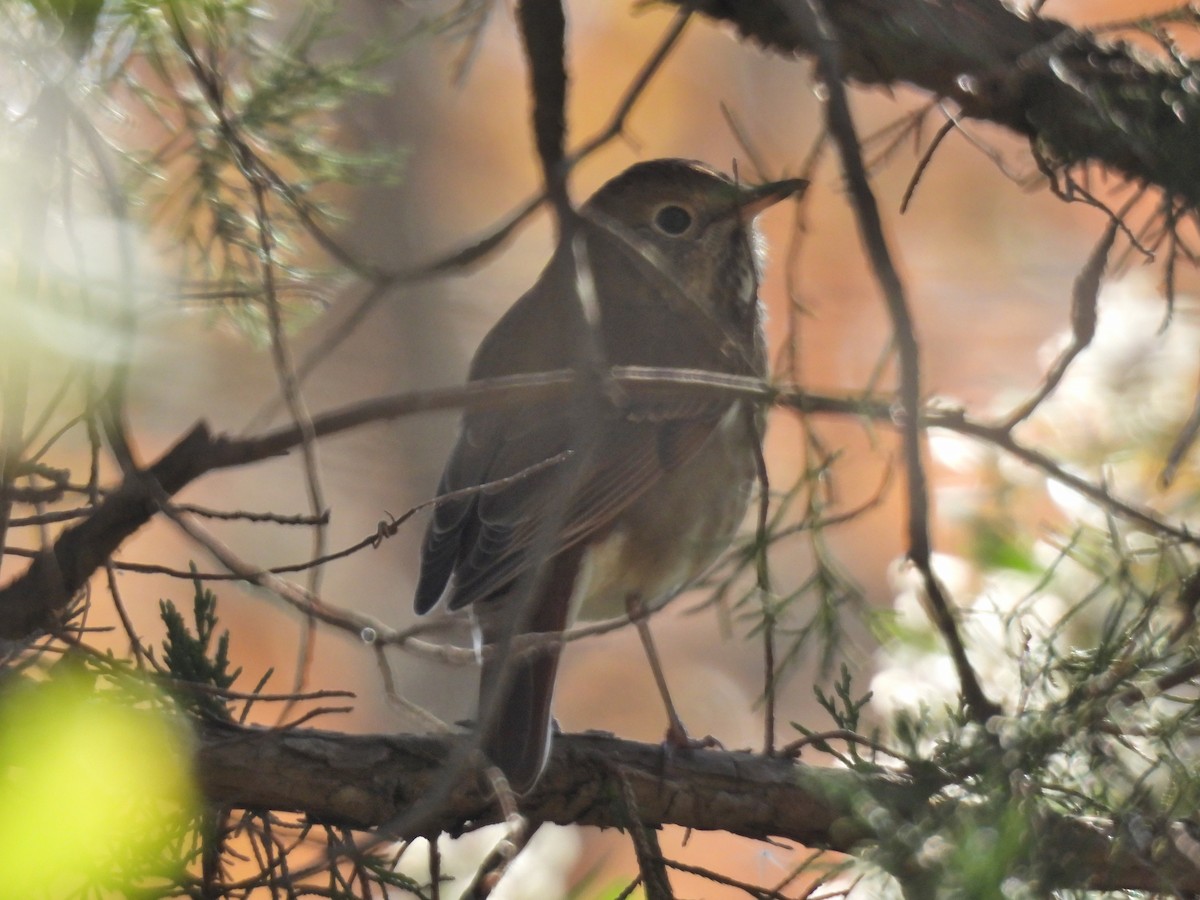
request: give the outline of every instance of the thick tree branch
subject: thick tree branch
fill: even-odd
[[[870,822],[918,821],[942,784],[884,770],[868,773],[820,767],[743,752],[699,751],[664,759],[661,747],[592,733],[559,736],[539,787],[522,802],[522,811],[533,823],[548,822],[626,828],[630,799],[642,823],[652,827],[667,825],[728,832],[759,840],[771,837],[844,852],[860,851],[875,839]],[[218,806],[301,812],[316,821],[359,828],[388,827],[426,797],[465,737],[350,735],[305,730],[261,731],[214,724],[202,727],[195,761],[205,797]],[[1188,859],[1186,831],[1181,824],[1155,836],[1153,865],[1118,838],[1118,826],[1107,820],[1053,816],[1028,823],[1037,835],[1032,844],[1058,847],[1052,879],[1061,887],[1200,890],[1200,869]],[[481,779],[465,780],[434,819],[424,819],[423,827],[454,834],[501,818]]]
[[[1030,139],[1038,155],[1053,165],[1098,161],[1134,180],[1154,183],[1194,204],[1200,200],[1200,182],[1194,162],[1196,146],[1200,146],[1200,93],[1192,89],[1192,73],[1177,65],[1173,71],[1124,45],[1100,43],[1094,36],[1048,18],[1024,18],[999,0],[840,0],[829,5],[829,16],[841,40],[841,57],[846,77],[868,85],[910,84],[957,103],[965,116],[992,121]],[[788,15],[789,0],[673,0],[676,4],[734,24],[742,34],[783,53],[813,55],[812,36]]]

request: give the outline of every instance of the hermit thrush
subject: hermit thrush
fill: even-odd
[[[538,402],[519,407],[468,411],[439,485],[439,495],[459,492],[438,506],[426,533],[415,608],[423,614],[443,599],[450,610],[474,605],[485,642],[504,651],[515,633],[557,633],[566,628],[579,600],[615,599],[636,607],[665,599],[701,574],[729,542],[745,511],[753,485],[762,417],[737,400],[694,392],[640,399]],[[572,368],[597,359],[604,365],[682,368],[763,377],[767,366],[757,286],[762,254],[753,219],[766,207],[804,188],[805,181],[791,180],[746,188],[699,163],[664,158],[635,165],[606,184],[582,207],[574,240],[560,246],[538,280],[495,325],[476,352],[470,371],[471,380]],[[483,665],[479,718],[484,752],[521,794],[534,785],[548,755],[557,648],[508,658],[494,651]],[[656,666],[674,737],[683,734]],[[655,665],[648,630],[642,632]]]

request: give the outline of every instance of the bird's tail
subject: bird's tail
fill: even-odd
[[[533,656],[513,661],[506,690],[501,694],[496,693],[503,660],[489,661],[483,666],[481,680],[481,709],[490,707],[495,710],[490,717],[492,724],[482,743],[482,748],[487,758],[503,772],[513,790],[520,795],[528,792],[537,781],[548,759],[552,713],[551,704],[559,653],[555,650],[548,650]]]
[[[561,647],[553,646],[506,660],[511,654],[497,653],[484,663],[481,674],[479,719],[491,723],[482,741],[482,749],[489,760],[503,771],[513,790],[519,794],[527,793],[537,781],[547,761],[550,747],[553,694]],[[581,550],[572,548],[559,554],[549,563],[536,596],[529,599],[535,604],[520,633],[560,633],[567,627],[576,577],[579,569]],[[496,646],[504,647],[502,636],[486,634],[490,629],[485,627],[485,637]]]

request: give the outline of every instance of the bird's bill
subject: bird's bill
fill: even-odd
[[[736,208],[739,214],[746,219],[753,218],[772,205],[789,197],[802,194],[809,184],[807,179],[792,178],[740,189],[736,202]]]

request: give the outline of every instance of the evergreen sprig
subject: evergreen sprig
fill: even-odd
[[[217,635],[217,597],[196,578],[194,585],[192,620],[194,632],[190,631],[184,617],[169,599],[160,599],[160,614],[167,631],[163,644],[163,660],[170,673],[181,681],[208,686],[221,690],[231,687],[241,673],[242,668],[230,669],[228,629]],[[217,695],[202,693],[189,693],[180,699],[184,705],[198,712],[226,719],[231,717],[228,703]]]

